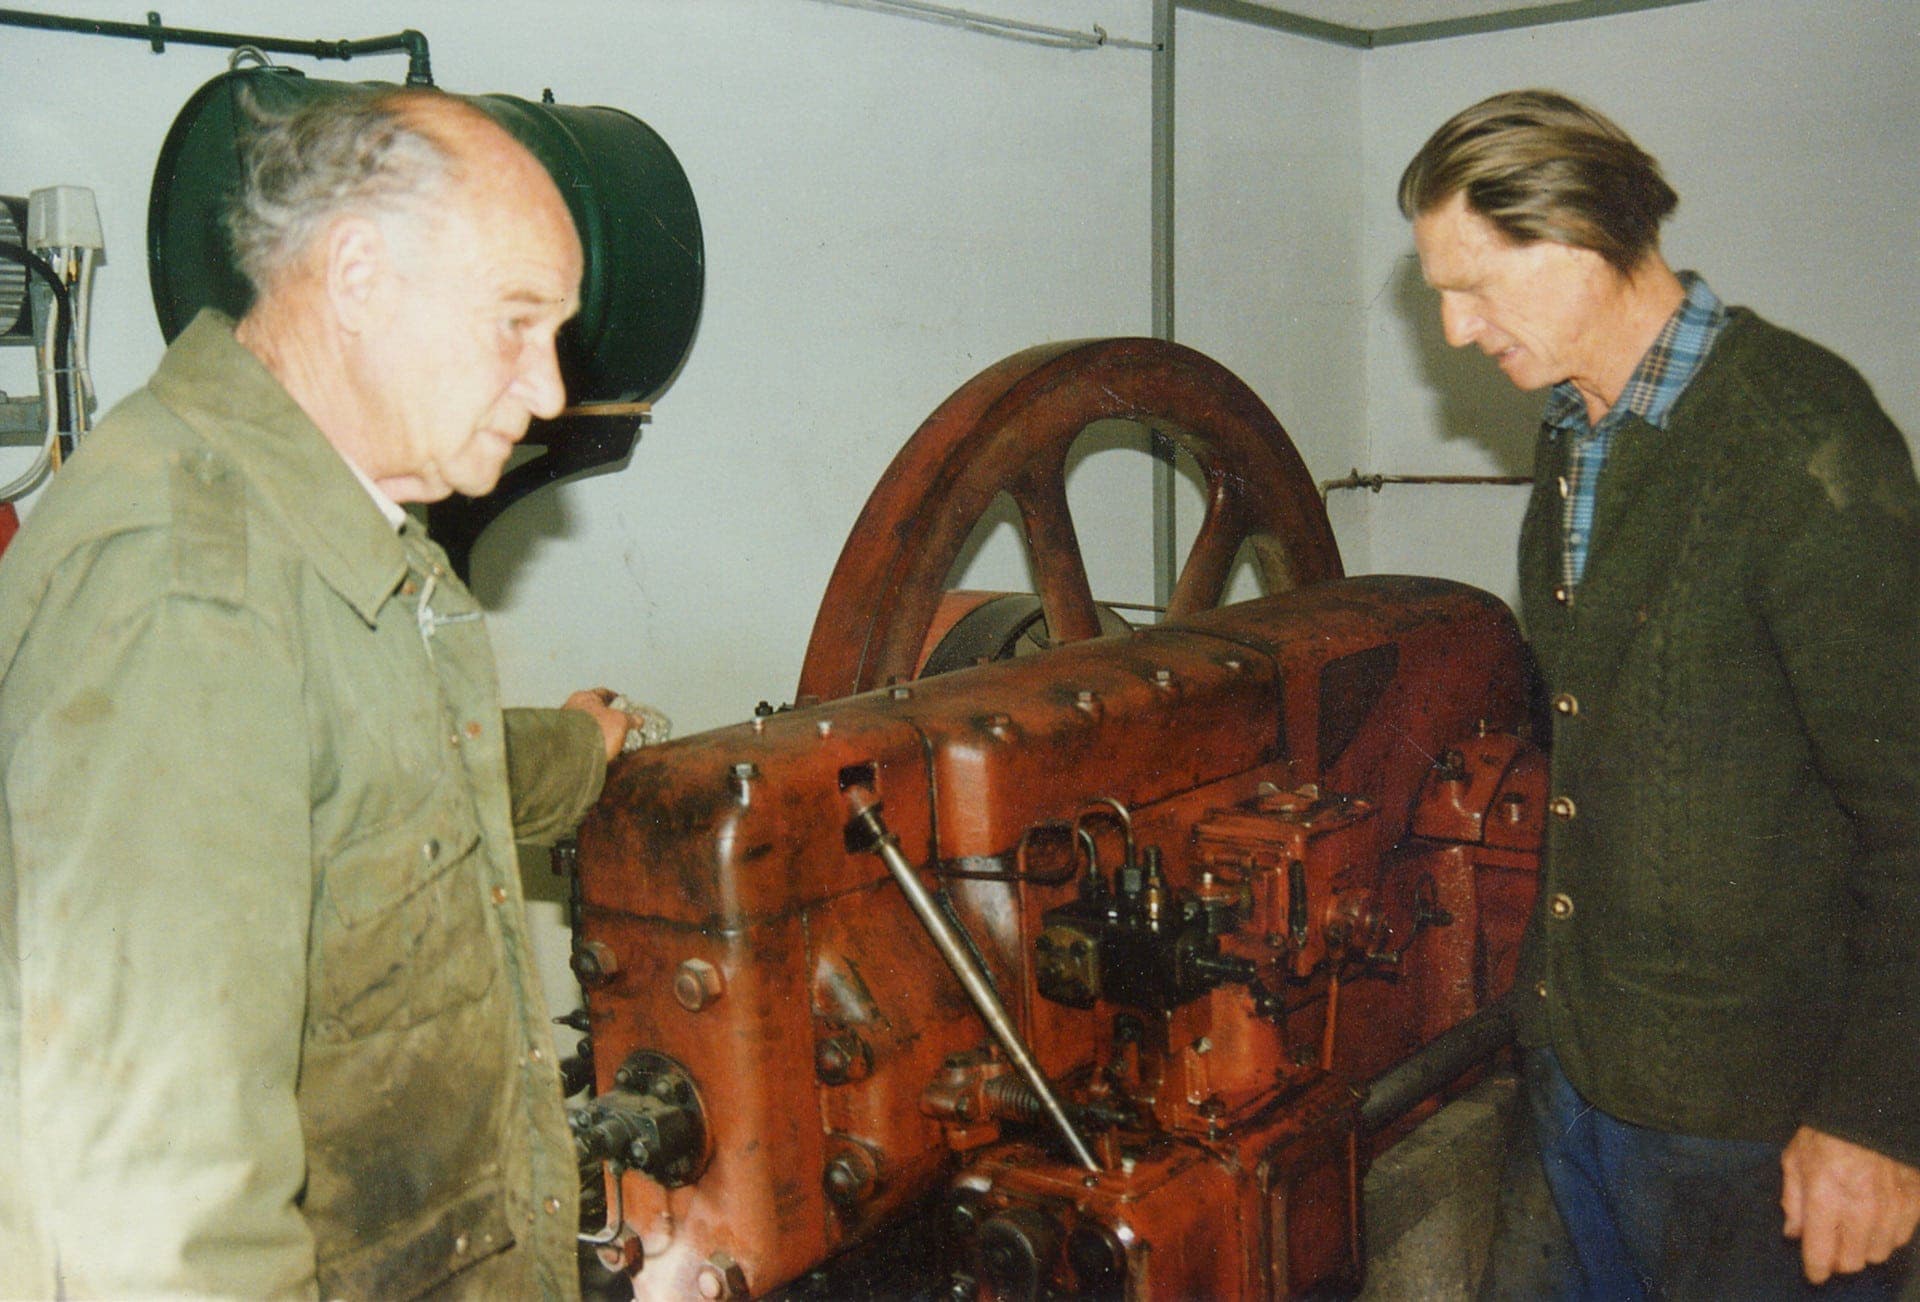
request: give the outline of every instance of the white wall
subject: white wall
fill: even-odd
[[[661,705],[685,732],[744,718],[758,699],[790,696],[818,599],[859,505],[905,436],[959,382],[1004,354],[1043,340],[1149,331],[1149,59],[1143,51],[1052,51],[807,0],[552,0],[538,7],[330,0],[294,9],[265,0],[171,0],[169,23],[312,37],[427,31],[443,87],[620,106],[651,123],[677,152],[701,205],[709,270],[707,307],[692,353],[625,469],[538,494],[515,507],[483,541],[477,561],[509,700],[556,700],[573,687],[604,682]],[[1191,13],[1179,15],[1177,335],[1243,375],[1287,424],[1316,479],[1359,469],[1440,473],[1525,472],[1537,403],[1438,343],[1392,192],[1400,167],[1434,125],[1476,97],[1517,84],[1555,84],[1606,107],[1662,159],[1684,200],[1669,248],[1727,295],[1832,345],[1861,366],[1907,431],[1920,430],[1920,280],[1914,0],[1708,0],[1674,9],[1363,53]],[[190,93],[225,66],[221,52],[0,28],[0,194],[61,182],[94,188],[110,245],[95,300],[94,373],[108,402],[140,384],[161,354],[144,268],[145,200],[163,133]],[[1509,594],[1520,490],[1387,489],[1383,495],[1336,494],[1332,510],[1350,568],[1445,573]],[[1068,483],[1098,594],[1122,601],[1151,597],[1147,468],[1122,446],[1085,457]],[[1150,0],[995,0],[981,9],[1145,39]],[[1019,552],[1003,526],[986,541],[963,578],[980,586],[1023,586]],[[140,22],[146,9],[131,0],[12,0],[13,6]],[[404,64],[386,56],[346,65],[287,60],[318,76],[399,80]],[[30,390],[30,359],[0,353],[0,389]],[[25,456],[0,451],[0,477]]]
[[[663,706],[684,732],[745,717],[757,699],[790,697],[819,596],[858,508],[900,443],[959,382],[1006,353],[1049,339],[1149,332],[1150,55],[1130,49],[1064,52],[807,0],[651,0],[645,6],[566,0],[531,11],[435,1],[332,0],[295,12],[263,0],[181,0],[164,11],[168,23],[299,36],[375,35],[409,24],[428,33],[441,86],[619,106],[647,120],[675,149],[701,205],[709,274],[706,307],[693,351],[626,467],[521,502],[483,540],[475,561],[510,698],[551,700],[584,683],[605,682]],[[1282,415],[1319,475],[1364,460],[1353,210],[1359,178],[1357,53],[1183,14],[1179,115],[1180,335],[1237,369]],[[141,383],[160,353],[143,256],[146,193],[164,131],[191,91],[224,68],[224,52],[0,28],[9,110],[0,120],[0,193],[65,181],[96,189],[111,250],[96,293],[95,378],[108,402]],[[1068,482],[1097,593],[1114,600],[1151,600],[1147,464],[1126,442],[1078,461]],[[998,13],[1143,40],[1151,34],[1149,0],[995,0]],[[962,577],[976,586],[1024,586],[1024,564],[1010,527],[997,528]],[[386,55],[346,65],[285,58],[315,76],[398,80],[405,65]],[[28,7],[140,22],[139,4],[30,0]],[[0,388],[30,388],[27,356],[0,355]]]
[[[1364,369],[1358,347],[1364,304],[1360,291],[1361,229],[1355,217],[1362,182],[1359,120],[1362,52],[1197,14],[1179,13],[1176,40],[1176,337],[1223,363],[1259,392],[1300,448],[1315,479],[1335,478],[1366,462]],[[1336,501],[1333,522],[1350,572],[1367,569],[1368,540],[1356,514]],[[1182,529],[1194,522],[1195,500],[1182,501]],[[1254,595],[1244,574],[1235,596]]]
[[[335,0],[294,8],[264,0],[171,0],[162,13],[174,25],[311,37],[369,36],[415,26],[430,36],[436,79],[446,89],[619,106],[649,122],[676,151],[701,206],[708,268],[707,301],[695,345],[625,468],[538,493],[512,508],[482,541],[475,563],[509,701],[556,701],[572,688],[602,682],[664,707],[683,733],[745,718],[759,698],[790,698],[819,597],[858,509],[899,445],[961,381],[1004,355],[1043,340],[1150,332],[1150,55],[1127,49],[1062,52],[807,0],[552,0],[537,7]],[[1179,112],[1181,335],[1243,374],[1287,422],[1317,476],[1365,462],[1357,300],[1358,54],[1183,14]],[[163,134],[191,92],[226,67],[222,51],[0,28],[0,194],[67,182],[96,190],[110,248],[95,296],[94,375],[108,403],[141,384],[161,354],[144,262],[145,202]],[[1149,463],[1123,442],[1077,463],[1068,484],[1097,594],[1113,600],[1151,600]],[[1150,0],[992,0],[995,13],[1144,40],[1151,34]],[[1012,532],[995,529],[962,577],[974,586],[1027,587]],[[133,0],[15,0],[16,6],[140,23],[147,10]],[[404,61],[385,55],[344,64],[282,59],[319,77],[399,81]],[[30,390],[30,358],[0,353],[0,389]],[[562,990],[564,950],[546,925],[548,980]],[[549,925],[559,909],[550,898],[535,910]]]
[[[1682,201],[1663,242],[1673,265],[1700,270],[1721,296],[1836,349],[1863,372],[1910,441],[1920,434],[1920,247],[1920,5],[1910,0],[1707,0],[1693,5],[1375,51],[1362,63],[1368,423],[1372,468],[1385,473],[1527,474],[1540,399],[1515,394],[1479,355],[1451,353],[1439,337],[1434,300],[1421,284],[1408,229],[1393,201],[1399,172],[1429,133],[1455,111],[1492,92],[1534,84],[1560,89],[1601,107],[1659,159]],[[1377,568],[1463,577],[1513,599],[1513,546],[1525,489],[1390,487],[1370,502],[1373,560]]]

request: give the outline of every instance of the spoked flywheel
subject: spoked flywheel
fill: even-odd
[[[1247,385],[1211,359],[1182,345],[1143,337],[1048,344],[1022,351],[982,371],[941,404],[899,452],[868,500],[841,554],[818,612],[798,688],[800,701],[832,699],[912,678],[920,668],[948,573],[978,521],[1002,491],[1015,502],[1051,641],[1080,640],[1105,633],[1065,497],[1069,448],[1090,423],[1111,419],[1134,421],[1167,436],[1193,456],[1202,477],[1206,511],[1171,595],[1165,619],[1172,622],[1218,605],[1244,543],[1269,594],[1341,577],[1342,565],[1320,495],[1280,423]]]

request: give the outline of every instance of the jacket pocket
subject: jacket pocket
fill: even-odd
[[[484,892],[484,854],[478,827],[465,791],[445,781],[411,815],[340,850],[323,869],[322,898],[315,915],[317,967],[312,1024],[321,1038],[338,1039],[403,1030],[484,995],[495,978]]]
[[[349,1252],[318,1262],[318,1282],[322,1298],[413,1299],[443,1286],[464,1271],[512,1247],[515,1243],[499,1178],[492,1173],[455,1199],[435,1205],[371,1243],[355,1243]]]

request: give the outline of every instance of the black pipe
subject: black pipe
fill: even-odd
[[[227,48],[253,47],[265,52],[303,55],[314,58],[348,60],[357,55],[404,51],[409,55],[408,85],[433,86],[427,37],[413,28],[387,36],[354,40],[298,40],[163,26],[158,11],[149,11],[146,24],[106,21],[0,8],[0,25],[145,40],[157,54],[164,52],[167,42]]]
[[[1513,1039],[1512,1004],[1514,996],[1509,993],[1435,1038],[1405,1060],[1367,1083],[1360,1109],[1360,1129],[1368,1134],[1384,1128],[1473,1066],[1507,1046]]]

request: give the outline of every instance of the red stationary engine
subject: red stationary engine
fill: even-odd
[[[583,1156],[609,1165],[609,1227],[602,1251],[646,1297],[743,1297],[783,1288],[857,1245],[877,1243],[983,1297],[1274,1298],[1358,1281],[1358,1179],[1394,1115],[1447,1083],[1474,1054],[1452,1054],[1506,987],[1534,886],[1543,802],[1543,764],[1525,740],[1522,646],[1506,608],[1480,591],[1427,578],[1344,579],[1319,497],[1284,432],[1246,385],[1192,350],[1144,339],[1032,349],[989,369],[950,398],[902,451],[853,531],[815,627],[796,708],[636,753],[619,763],[580,838],[582,921],[576,966],[587,978],[597,1096],[574,1117]],[[1065,451],[1089,422],[1118,417],[1143,422],[1195,455],[1209,507],[1162,624],[1104,637],[1065,506]],[[1019,504],[1039,590],[1038,613],[939,590],[973,523],[1001,491]],[[1271,595],[1214,609],[1244,544]],[[1042,613],[1054,649],[993,662]]]

